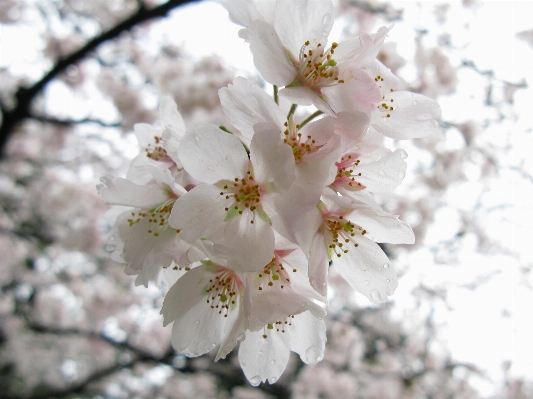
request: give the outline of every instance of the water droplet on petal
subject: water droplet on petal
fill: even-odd
[[[417,102],[416,100],[412,102],[412,105],[417,105],[418,104],[418,100]]]
[[[240,362],[241,366],[242,367],[246,367],[246,363],[242,362]]]
[[[264,355],[259,355],[259,360],[262,360],[263,356]]]
[[[255,110],[254,112],[253,110],[251,113],[251,116],[255,116],[256,114]]]
[[[406,159],[407,157],[407,153],[404,151],[402,151],[400,152],[400,156],[402,159]]]
[[[261,381],[261,377],[258,375],[256,375],[249,379],[251,385],[255,386],[259,385]]]
[[[247,127],[251,127],[251,124],[247,123],[246,124]]]
[[[323,25],[326,25],[330,23],[331,19],[331,15],[327,14],[323,17]]]
[[[323,351],[320,347],[316,346],[312,346],[307,349],[305,353],[306,363],[309,364],[314,364],[319,361],[323,358]]]
[[[273,359],[271,361],[270,359],[270,364],[273,365],[274,365],[276,361]]]
[[[365,285],[369,285],[371,283],[367,280],[365,280],[364,283]]]
[[[399,178],[402,179],[405,177],[405,173],[404,171],[400,171],[398,175]]]
[[[271,377],[269,380],[270,383],[272,384],[276,382],[277,381],[277,377]]]
[[[256,84],[252,84],[251,86],[252,88],[256,88],[258,86]]]
[[[196,319],[195,324],[199,324],[200,322],[201,321],[197,320]]]
[[[245,334],[243,331],[242,333],[238,335],[236,339],[237,339],[238,342],[240,342],[245,338]]]
[[[391,266],[388,264],[384,264],[383,267],[385,269],[387,269]]]

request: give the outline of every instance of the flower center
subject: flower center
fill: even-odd
[[[343,253],[348,253],[348,248],[352,245],[357,248],[359,245],[354,239],[357,233],[364,235],[366,234],[366,230],[364,230],[360,227],[347,220],[341,215],[331,214],[323,215],[323,226],[326,243],[328,247],[329,258],[331,259],[333,253],[340,258]]]
[[[361,173],[354,173],[355,168],[359,165],[360,161],[355,154],[346,154],[342,157],[340,162],[336,162],[337,170],[337,174],[335,180],[332,184],[333,187],[343,187],[350,190],[355,191],[363,190],[365,187],[361,183],[356,181],[356,177],[361,176]]]
[[[174,162],[170,156],[167,153],[166,149],[162,145],[163,140],[161,136],[154,136],[154,143],[149,143],[147,147],[145,148],[146,156],[152,160],[162,162],[174,164]]]
[[[209,284],[206,290],[208,297],[206,301],[213,310],[218,310],[218,314],[223,315],[227,317],[228,313],[237,306],[236,302],[242,282],[238,276],[230,269],[222,266],[218,266],[214,278],[209,280]]]
[[[304,137],[299,131],[300,125],[294,123],[292,116],[291,115],[288,122],[285,122],[286,129],[284,132],[284,143],[290,146],[292,150],[296,163],[301,162],[304,157],[308,154],[316,152],[323,145],[316,145],[315,139],[314,141],[311,135],[307,135]]]
[[[276,253],[271,262],[264,267],[262,272],[259,272],[258,276],[259,278],[259,285],[258,290],[263,290],[272,287],[277,284],[282,289],[284,288],[284,284],[290,284],[290,280],[289,273],[283,265],[283,261],[278,253]],[[293,267],[292,272],[298,272]]]
[[[236,214],[242,214],[244,209],[248,209],[253,212],[260,206],[262,188],[255,180],[252,171],[248,170],[246,178],[235,178],[233,182],[224,184],[220,193],[221,196],[225,195],[226,199],[231,201],[230,206],[224,208],[228,213],[228,218]]]
[[[274,332],[279,332],[284,333],[286,332],[285,328],[292,325],[292,320],[294,317],[294,315],[290,315],[285,318],[279,319],[272,323],[267,324],[263,329],[264,332],[263,337],[265,340],[268,336],[267,333]]]
[[[299,54],[298,77],[297,79],[302,86],[323,87],[332,86],[345,81],[339,80],[338,76],[339,72],[336,61],[332,57],[336,48],[339,47],[337,43],[333,42],[330,48],[325,51],[321,43],[315,45],[311,45],[310,41],[306,41],[302,47]]]
[[[162,231],[170,228],[168,221],[173,206],[177,198],[172,198],[161,205],[150,210],[140,210],[136,212],[131,212],[132,217],[127,220],[130,227],[134,226],[146,218],[148,226],[147,232],[155,237],[159,237]]]

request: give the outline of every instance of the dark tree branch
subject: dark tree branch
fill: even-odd
[[[96,124],[103,127],[109,127],[113,128],[120,127],[120,123],[108,123],[97,119],[87,118],[77,120],[69,119],[59,119],[51,117],[38,115],[29,115],[28,118],[34,120],[41,122],[55,125],[68,127],[69,126],[88,123],[89,124]]]
[[[80,337],[102,340],[118,349],[130,352],[134,358],[128,363],[113,365],[91,374],[84,379],[64,389],[44,394],[33,394],[29,396],[13,396],[12,399],[38,399],[46,397],[62,398],[77,393],[88,393],[84,391],[90,383],[95,382],[122,369],[132,368],[137,362],[149,362],[173,366],[173,359],[176,354],[170,346],[162,357],[155,356],[126,342],[118,342],[98,332],[80,330],[74,328],[60,329],[28,322],[27,327],[32,331],[39,334],[66,335],[72,335]],[[241,370],[228,360],[222,359],[205,367],[197,367],[191,358],[183,368],[179,368],[178,372],[190,374],[200,372],[208,372],[219,378],[221,386],[229,392],[236,386],[249,386]],[[288,387],[279,383],[272,385],[264,383],[257,388],[279,399],[289,399],[291,395]]]
[[[122,32],[131,30],[134,27],[144,22],[154,18],[167,16],[168,12],[177,7],[198,0],[171,0],[161,5],[151,9],[146,9],[142,3],[136,13],[114,27],[89,41],[81,48],[68,56],[59,60],[51,70],[37,82],[29,87],[20,87],[15,95],[16,101],[16,107],[10,110],[0,103],[0,110],[2,113],[2,125],[0,128],[0,156],[3,154],[4,148],[11,134],[18,124],[30,116],[30,106],[35,97],[44,89],[47,84],[55,78],[69,66],[83,59],[101,44],[109,40],[116,38]]]

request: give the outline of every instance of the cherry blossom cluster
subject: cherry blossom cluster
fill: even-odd
[[[396,189],[405,175],[407,154],[402,150],[390,151],[383,146],[383,137],[406,139],[421,137],[438,128],[439,104],[422,95],[396,90],[400,82],[376,57],[390,28],[383,27],[374,35],[364,35],[339,43],[327,43],[335,15],[331,1],[222,1],[233,21],[243,26],[238,35],[249,43],[255,64],[265,81],[274,86],[274,98],[250,80],[240,77],[219,91],[221,106],[235,130],[202,124],[189,133],[172,97],[162,97],[160,109],[162,128],[140,123],[133,127],[142,151],[131,163],[127,178],[104,176],[98,190],[105,203],[120,206],[108,241],[114,259],[126,264],[125,272],[135,276],[138,286],[167,277],[173,284],[166,295],[162,310],[165,325],[172,322],[172,346],[190,357],[203,355],[218,346],[217,360],[226,356],[240,342],[238,355],[243,371],[252,385],[277,381],[287,365],[290,351],[297,352],[305,363],[312,364],[322,360],[326,341],[327,283],[329,265],[333,261],[340,275],[356,290],[375,303],[386,302],[397,286],[397,275],[378,243],[413,244],[414,234],[408,224],[382,210],[372,195]],[[296,105],[313,106],[318,110],[301,118],[295,115]],[[287,100],[291,108],[280,105]]]

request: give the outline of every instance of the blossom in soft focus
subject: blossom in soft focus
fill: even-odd
[[[224,357],[240,343],[238,357],[245,375],[253,386],[265,381],[275,383],[286,368],[291,350],[299,354],[303,362],[313,365],[324,357],[329,269],[331,263],[351,287],[374,303],[385,303],[398,285],[397,274],[378,243],[414,244],[413,230],[403,221],[381,209],[372,194],[393,191],[405,178],[407,153],[402,150],[391,151],[383,146],[384,136],[400,139],[420,137],[436,129],[440,108],[434,101],[421,95],[396,90],[399,81],[376,58],[390,28],[381,27],[375,35],[364,34],[339,44],[327,42],[334,20],[332,1],[222,1],[233,20],[245,27],[238,34],[248,42],[257,68],[266,81],[275,85],[273,98],[255,83],[240,76],[219,92],[220,103],[235,131],[202,123],[187,134],[182,116],[170,96],[162,97],[160,112],[164,130],[142,123],[134,127],[143,154],[132,161],[127,179],[104,177],[98,191],[105,203],[130,207],[118,216],[109,238],[114,244],[114,257],[127,263],[126,273],[138,275],[137,284],[160,280],[160,269],[180,270],[167,282],[171,285],[161,311],[165,325],[172,323],[172,345],[180,352],[195,358],[218,347],[217,360]],[[298,105],[314,105],[316,112],[308,111],[304,116],[294,113]],[[283,87],[279,94],[292,103],[289,111],[279,104],[278,87]]]

